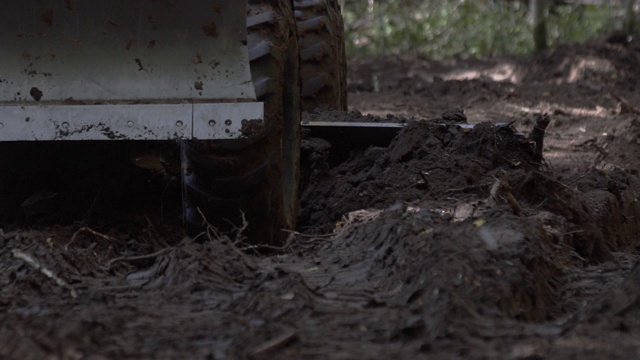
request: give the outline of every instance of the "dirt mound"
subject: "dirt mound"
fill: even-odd
[[[541,166],[536,162],[535,146],[527,137],[516,133],[510,125],[479,124],[473,127],[440,118],[427,121],[413,121],[399,133],[388,148],[372,147],[362,152],[353,152],[348,159],[329,171],[328,164],[319,164],[320,159],[329,157],[331,143],[313,151],[308,156],[317,168],[324,168],[326,171],[316,171],[310,179],[302,197],[301,228],[322,233],[330,231],[342,215],[354,210],[372,207],[383,208],[400,201],[415,205],[430,200],[450,198],[454,194],[465,196],[472,193],[489,195],[489,190],[497,177],[502,177],[504,170],[525,172]]]

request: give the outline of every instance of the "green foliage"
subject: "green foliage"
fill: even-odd
[[[526,2],[514,0],[407,0],[403,1],[383,0],[352,0],[346,2],[343,13],[345,18],[347,43],[347,50],[350,55],[370,56],[384,54],[398,54],[409,53],[426,55],[435,59],[440,59],[455,56],[491,56],[503,54],[520,54],[532,52],[533,40]],[[612,29],[615,9],[609,6],[575,5],[555,7],[548,18],[548,43],[553,46],[559,43],[582,42],[596,35]]]

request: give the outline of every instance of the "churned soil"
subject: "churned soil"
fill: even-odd
[[[13,359],[221,359],[252,358],[384,359],[401,358],[494,359],[636,358],[640,356],[640,265],[638,156],[640,152],[640,45],[602,42],[565,46],[529,57],[436,61],[410,56],[349,60],[350,112],[321,111],[305,114],[306,121],[403,123],[387,141],[368,146],[357,135],[320,137],[311,132],[303,139],[301,204],[297,231],[279,248],[247,244],[240,224],[228,234],[211,229],[193,240],[184,235],[176,208],[181,187],[169,167],[145,162],[142,154],[114,169],[131,175],[104,182],[109,172],[82,171],[95,182],[62,183],[36,192],[23,191],[22,212],[0,235],[0,358]],[[53,219],[48,216],[63,201],[84,204],[86,210]],[[66,165],[70,169],[99,160],[82,157]],[[35,169],[21,184],[39,183]]]

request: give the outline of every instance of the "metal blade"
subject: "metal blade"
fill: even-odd
[[[84,104],[122,102],[164,103],[189,101],[207,102],[212,99],[255,100],[246,46],[246,2],[218,0],[183,0],[177,1],[137,0],[84,0],[80,1],[38,0],[7,1],[0,1],[0,48],[2,52],[2,62],[0,68],[0,102],[62,102]]]
[[[407,123],[369,122],[337,122],[315,121],[303,121],[301,126],[309,132],[309,136],[322,138],[327,140],[333,144],[343,144],[351,148],[359,148],[371,146],[388,146],[391,141]]]

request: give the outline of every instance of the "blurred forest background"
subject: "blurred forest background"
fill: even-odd
[[[635,21],[639,1],[632,0],[342,0],[346,32],[346,43],[348,56],[373,56],[385,54],[421,54],[437,60],[450,57],[493,56],[507,54],[525,54],[533,52],[537,47],[541,49],[547,45],[551,47],[565,43],[577,43],[609,35],[616,31],[630,37],[636,32]],[[534,27],[539,35],[534,43]],[[544,36],[545,44],[539,43],[540,36]]]

